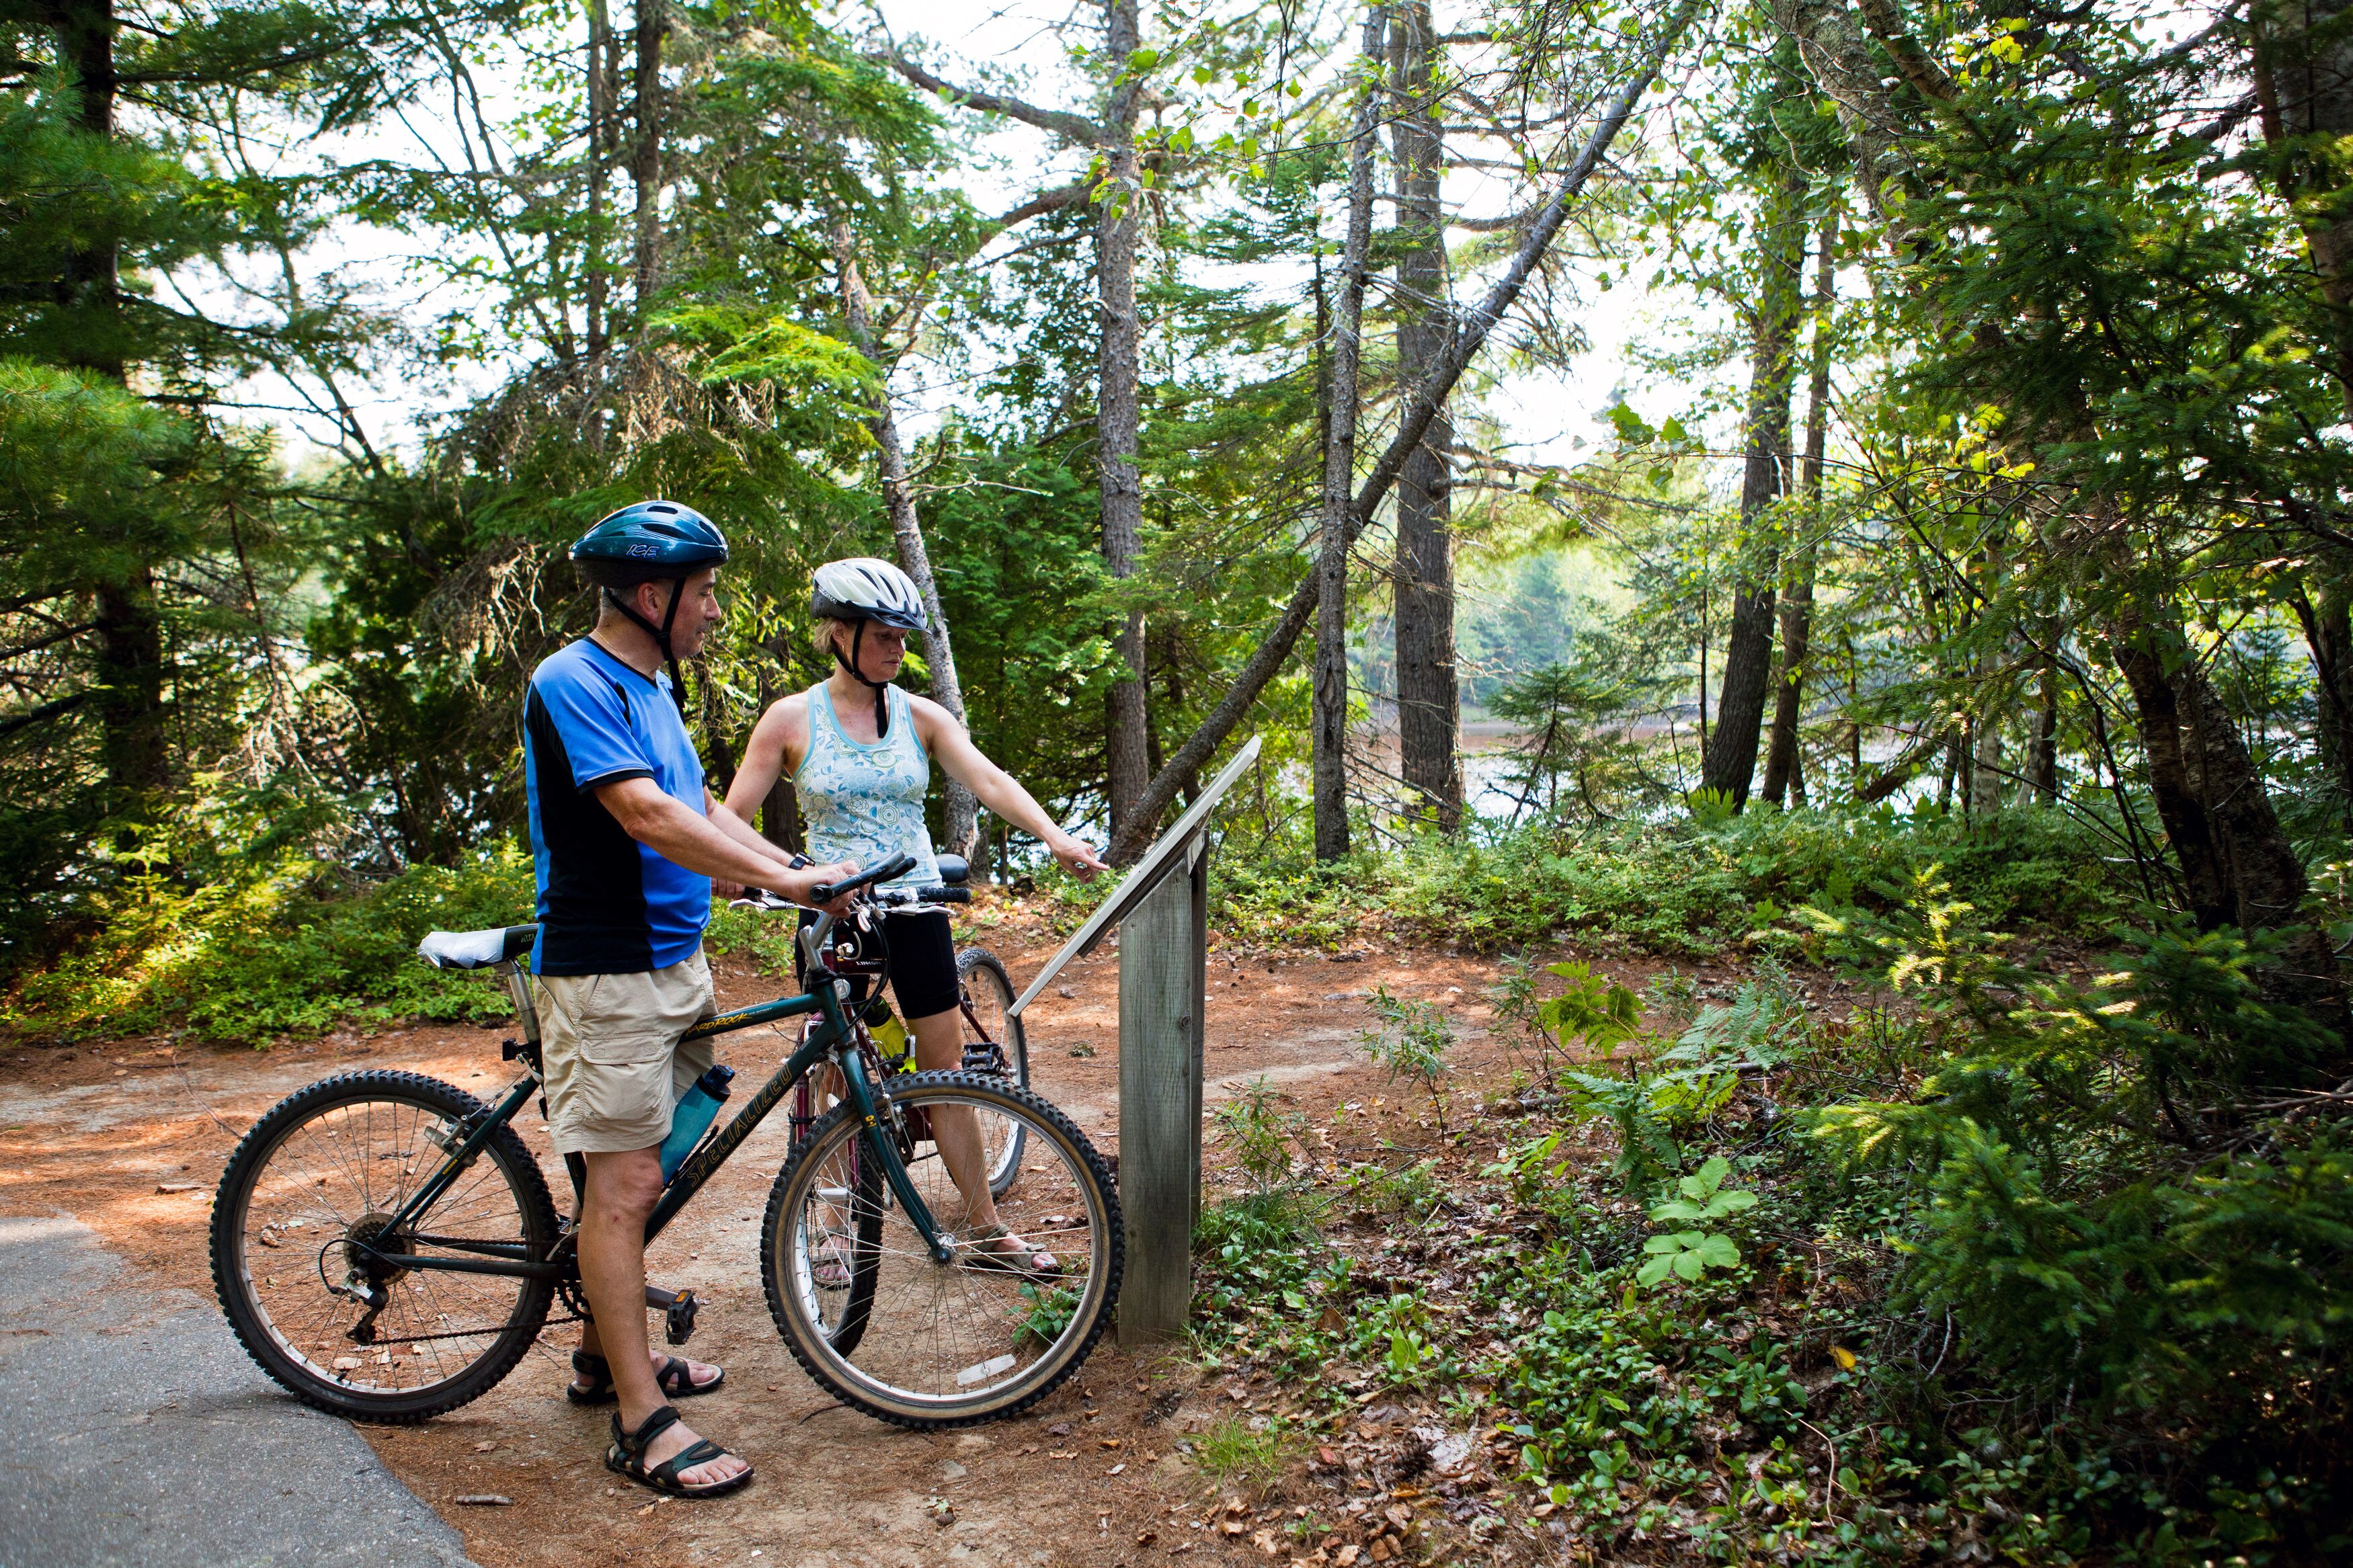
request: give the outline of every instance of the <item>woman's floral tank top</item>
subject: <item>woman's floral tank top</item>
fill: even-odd
[[[809,692],[810,742],[793,780],[807,826],[807,851],[818,862],[849,861],[868,868],[902,853],[914,857],[918,864],[905,875],[881,887],[913,889],[939,884],[939,874],[923,812],[931,772],[928,755],[917,736],[908,695],[893,685],[885,689],[889,718],[886,736],[871,745],[850,739],[839,721],[828,686],[821,682]]]

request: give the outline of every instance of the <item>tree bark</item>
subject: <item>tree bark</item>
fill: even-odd
[[[1832,312],[1835,301],[1835,253],[1838,219],[1835,208],[1821,226],[1817,243],[1805,445],[1798,476],[1806,532],[1795,550],[1788,587],[1780,605],[1781,665],[1762,795],[1778,807],[1790,794],[1800,806],[1806,799],[1799,742],[1807,661],[1810,655],[1810,615],[1817,570],[1831,384]]]
[[[1805,241],[1802,175],[1786,171],[1759,232],[1759,293],[1752,325],[1751,384],[1746,416],[1741,516],[1749,567],[1737,581],[1717,691],[1715,721],[1703,755],[1702,788],[1720,793],[1738,811],[1747,800],[1757,763],[1765,703],[1771,681],[1778,554],[1760,522],[1787,489],[1789,474],[1789,406],[1795,374],[1794,344],[1799,319]]]
[[[152,573],[142,564],[118,582],[100,584],[95,596],[98,643],[96,683],[100,689],[101,756],[110,795],[111,812],[132,810],[138,799],[166,783],[166,739],[164,722],[162,626]]]
[[[1139,329],[1134,277],[1143,195],[1134,138],[1136,84],[1119,80],[1140,42],[1137,0],[1104,0],[1108,68],[1114,79],[1103,129],[1104,195],[1096,237],[1100,332],[1097,429],[1103,556],[1113,579],[1132,578],[1139,563],[1142,514],[1139,470],[1140,396],[1138,383]],[[1114,642],[1125,673],[1107,692],[1107,800],[1112,837],[1122,835],[1150,780],[1146,665],[1143,610],[1125,608]]]
[[[1400,763],[1409,812],[1451,834],[1461,827],[1462,789],[1459,755],[1460,703],[1455,656],[1452,538],[1451,528],[1451,418],[1442,400],[1434,408],[1424,437],[1408,454],[1398,481],[1393,616]],[[1412,0],[1396,8],[1397,25],[1389,40],[1399,256],[1397,343],[1400,380],[1417,385],[1444,353],[1452,335],[1444,217],[1440,196],[1442,150],[1438,103],[1438,44],[1429,0]]]
[[[965,721],[965,710],[953,652],[951,636],[908,478],[904,451],[888,390],[889,368],[873,328],[871,302],[857,262],[852,237],[846,220],[836,219],[830,230],[840,294],[852,344],[875,365],[882,379],[873,413],[865,422],[877,445],[879,480],[901,567],[915,584],[926,613],[923,649],[933,698],[960,723]],[[976,835],[977,803],[970,788],[959,780],[947,779],[943,801],[945,847],[953,853],[972,857]]]
[[[661,72],[662,41],[668,27],[665,0],[637,0],[635,90],[636,138],[630,171],[635,187],[634,292],[641,331],[650,300],[659,286],[661,246],[659,202],[661,184],[665,106]]]
[[[1687,3],[1672,15],[1652,40],[1635,73],[1610,101],[1570,167],[1530,223],[1509,265],[1480,305],[1463,317],[1450,350],[1434,367],[1429,379],[1404,401],[1400,429],[1360,485],[1348,521],[1350,544],[1393,487],[1407,453],[1424,437],[1436,401],[1446,398],[1504,313],[1511,308],[1566,219],[1570,205],[1581,192],[1672,50],[1699,11],[1696,3]],[[1312,570],[1219,703],[1152,780],[1122,834],[1115,836],[1108,857],[1117,864],[1131,860],[1143,848],[1152,825],[1175,797],[1180,782],[1206,763],[1284,664],[1320,600],[1319,580]]]
[[[792,854],[801,853],[805,846],[797,807],[797,797],[789,771],[780,769],[776,781],[763,799],[761,813],[761,832],[770,842]],[[782,692],[774,687],[769,672],[764,667],[757,677],[757,699],[763,714]]]
[[[2055,655],[2046,654],[2041,662],[2036,718],[2029,770],[2029,783],[2035,803],[2046,806],[2056,805],[2058,796],[2057,736],[2059,704],[2059,675]],[[2054,647],[2058,634],[2054,626],[2050,634]]]
[[[2316,744],[2334,788],[2339,795],[2339,814],[2353,824],[2353,598],[2337,581],[2324,581],[2316,605],[2300,587],[2294,604],[2315,668],[2317,700]]]
[[[2348,0],[2264,0],[2251,14],[2252,70],[2263,129],[2273,157],[2274,181],[2298,217],[2333,324],[2337,348],[2335,370],[2345,408],[2353,415],[2353,189],[2345,180],[2339,145],[2353,130],[2353,26],[2348,26]]]
[[[602,358],[607,344],[607,280],[603,263],[608,127],[612,119],[611,77],[614,46],[607,0],[586,0],[586,100],[587,106],[586,231],[583,274],[586,351],[592,363]]]
[[[96,586],[94,621],[99,647],[95,678],[100,722],[100,754],[111,813],[126,812],[165,782],[167,756],[163,693],[164,652],[162,623],[152,569],[143,563]],[[57,12],[58,47],[79,91],[79,127],[95,139],[112,140],[118,82],[113,46],[116,23],[111,0],[84,0]],[[118,324],[121,294],[119,247],[111,237],[99,237],[67,257],[65,286],[94,329],[69,351],[69,362],[121,384],[128,372]]]
[[[1361,361],[1361,315],[1369,252],[1373,198],[1372,165],[1376,102],[1370,81],[1362,85],[1351,130],[1347,217],[1341,258],[1338,298],[1331,312],[1327,372],[1324,378],[1324,441],[1319,553],[1316,571],[1318,617],[1313,694],[1314,833],[1316,857],[1323,860],[1337,859],[1350,851],[1345,753],[1349,698],[1347,630],[1347,574]],[[1387,10],[1369,5],[1363,28],[1361,69],[1373,72],[1383,47]]]

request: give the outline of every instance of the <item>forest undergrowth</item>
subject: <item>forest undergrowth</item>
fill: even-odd
[[[1871,1000],[1833,1018],[1769,955],[1713,1005],[1672,968],[1640,995],[1577,963],[1508,972],[1497,999],[1521,1060],[1508,1091],[1448,1108],[1445,1016],[1431,1005],[1378,998],[1387,1025],[1366,1041],[1377,1060],[1430,1099],[1435,1142],[1387,1148],[1380,1161],[1317,1165],[1320,1132],[1263,1085],[1224,1112],[1221,1135],[1249,1189],[1203,1215],[1200,1352],[1212,1364],[1270,1375],[1304,1401],[1293,1426],[1314,1469],[1431,1488],[1472,1543],[1532,1531],[1552,1561],[2253,1563],[2341,1562],[2346,1552],[2348,1300],[2353,1300],[2353,1159],[2339,1122],[2343,1096],[2249,1094],[2326,1047],[2309,1021],[2259,999],[2263,956],[2231,937],[2165,930],[2128,946],[2085,991],[2014,963],[2010,942],[1930,867],[1890,909],[1802,905],[1789,921]],[[1485,1460],[1440,1483],[1423,1441],[1365,1463],[1346,1443],[1365,1401],[1385,1395],[1435,1403]],[[2235,1097],[2250,1107],[2238,1123],[2198,1138],[2168,1108]],[[1299,1556],[1335,1562],[1315,1524],[1303,1520]]]
[[[1430,837],[1318,867],[1301,845],[1229,834],[1213,868],[1214,928],[1225,939],[1261,948],[1335,947],[1376,931],[1489,951],[1568,936],[1669,956],[1733,946],[1789,953],[1801,944],[1785,914],[1804,900],[1877,900],[1927,864],[1941,864],[1989,915],[2055,936],[2091,935],[2128,908],[2128,880],[2102,860],[2100,840],[2056,812],[2011,812],[1972,826],[1932,809],[1915,815],[1874,812],[1756,813],[1715,823],[1513,830],[1482,842]],[[387,879],[361,879],[308,847],[269,837],[265,816],[214,812],[180,816],[113,860],[111,873],[50,927],[46,943],[0,977],[0,1028],[21,1039],[63,1040],[176,1028],[206,1038],[258,1043],[353,1019],[496,1020],[505,1008],[498,993],[415,963],[415,944],[427,931],[520,923],[533,918],[531,863],[512,844],[494,844],[446,867],[417,865]],[[1056,924],[1072,930],[1114,883],[1081,884],[1052,872],[1037,886]],[[753,918],[716,910],[710,947],[763,952],[772,970],[786,959]]]

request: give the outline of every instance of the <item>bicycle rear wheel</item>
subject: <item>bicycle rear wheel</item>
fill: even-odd
[[[963,949],[956,960],[963,1009],[959,1017],[967,1070],[976,1068],[976,1058],[993,1047],[1001,1058],[1003,1074],[1017,1087],[1029,1087],[1029,1068],[1021,1018],[1009,1011],[1016,994],[1003,963],[986,949]],[[993,1197],[1003,1198],[1018,1177],[1026,1141],[1019,1124],[993,1125],[985,1118],[982,1133],[990,1156],[989,1179]]]
[[[419,1074],[371,1072],[329,1078],[289,1096],[251,1128],[225,1169],[211,1219],[211,1266],[221,1305],[241,1344],[268,1374],[309,1405],[349,1418],[411,1424],[466,1404],[498,1384],[533,1342],[550,1310],[554,1285],[545,1279],[405,1268],[384,1260],[422,1256],[544,1259],[558,1236],[558,1221],[540,1168],[511,1127],[501,1127],[471,1166],[413,1225],[395,1233],[389,1220],[490,1109],[467,1092]],[[372,1319],[362,1303],[334,1291],[356,1267],[385,1301]]]
[[[942,1071],[894,1079],[885,1089],[894,1121],[918,1110],[935,1124],[942,1116],[997,1117],[1021,1128],[1030,1157],[1019,1195],[996,1204],[997,1221],[1057,1260],[1056,1270],[1027,1272],[981,1263],[970,1237],[979,1226],[932,1144],[917,1145],[908,1178],[956,1250],[950,1263],[934,1262],[901,1205],[884,1202],[879,1154],[846,1105],[827,1114],[794,1154],[773,1187],[762,1233],[763,1275],[772,1315],[796,1358],[817,1382],[846,1403],[886,1421],[917,1429],[961,1426],[1008,1416],[1036,1403],[1079,1368],[1098,1341],[1116,1301],[1124,1258],[1119,1207],[1108,1173],[1083,1134],[1050,1104],[995,1075]],[[847,1194],[856,1210],[855,1273],[864,1283],[865,1304],[857,1339],[847,1343],[813,1289],[812,1244],[825,1233],[822,1214],[845,1195],[838,1174],[853,1160],[874,1175]]]

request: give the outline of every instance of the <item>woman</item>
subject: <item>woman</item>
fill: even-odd
[[[907,635],[928,625],[915,585],[897,566],[875,558],[830,562],[815,574],[812,605],[817,648],[837,665],[824,683],[775,703],[758,722],[727,797],[726,809],[747,821],[781,773],[790,773],[807,825],[809,853],[818,860],[872,866],[901,853],[915,858],[914,868],[884,887],[922,888],[940,880],[923,814],[934,758],[997,817],[1039,839],[1065,868],[1083,879],[1109,868],[1088,847],[1056,826],[1026,789],[977,750],[962,724],[937,704],[891,685],[903,662]],[[892,985],[923,1069],[955,1068],[963,1056],[955,952],[947,913],[935,910],[883,916]],[[973,1261],[1029,1272],[1056,1272],[1058,1264],[999,1224],[988,1186],[977,1121],[968,1108],[933,1112],[934,1140],[968,1210]]]

